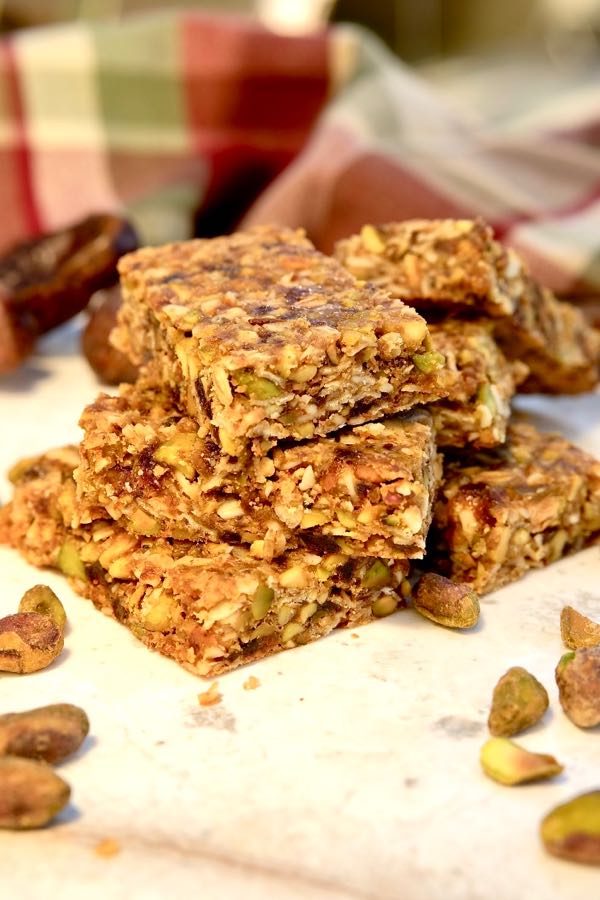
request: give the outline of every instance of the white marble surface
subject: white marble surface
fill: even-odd
[[[555,804],[599,784],[599,728],[586,733],[573,726],[560,712],[552,670],[561,653],[558,612],[567,602],[594,616],[600,615],[600,553],[595,547],[483,600],[481,624],[470,634],[456,634],[432,625],[408,610],[352,634],[344,632],[220,678],[222,704],[202,709],[196,696],[207,684],[143,647],[126,630],[74,595],[58,575],[43,575],[63,599],[70,621],[65,652],[51,668],[31,676],[0,676],[0,712],[60,701],[79,703],[89,712],[93,730],[80,753],[60,769],[73,788],[72,802],[51,828],[29,833],[0,832],[0,896],[28,900],[53,897],[69,900],[183,897],[222,898],[401,898],[405,900],[582,900],[598,896],[598,870],[556,861],[545,854],[538,838],[539,819]],[[76,351],[76,330],[71,326],[44,342],[41,352],[16,375],[0,382],[1,470],[19,457],[77,438],[76,418],[99,387]],[[524,664],[547,685],[552,706],[543,723],[521,738],[525,747],[555,754],[565,765],[565,773],[555,781],[517,788],[500,787],[483,777],[478,762],[492,686],[507,667]],[[588,449],[600,451],[600,397],[522,402],[545,426],[559,427]],[[11,551],[0,548],[0,616],[14,611],[23,590],[41,577]],[[122,851],[110,860],[97,857],[93,847],[106,836],[118,840]],[[249,673],[261,679],[257,691],[242,689]],[[2,481],[1,499],[9,498],[8,485]]]

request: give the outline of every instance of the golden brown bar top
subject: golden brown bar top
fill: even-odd
[[[147,248],[124,257],[120,265],[124,302],[114,340],[137,363],[149,363],[154,380],[174,386],[179,392],[181,407],[202,424],[211,421],[223,452],[234,456],[242,454],[252,442],[258,456],[280,439],[300,440],[331,432],[348,425],[362,424],[447,394],[445,361],[431,352],[426,323],[413,309],[372,286],[359,284],[338,262],[317,252],[302,232],[264,226],[225,237]]]

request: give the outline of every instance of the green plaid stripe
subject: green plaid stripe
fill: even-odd
[[[177,17],[164,15],[125,21],[117,28],[110,25],[99,26],[93,32],[96,53],[97,79],[100,109],[109,146],[114,149],[133,149],[137,152],[159,153],[166,151],[184,151],[188,146],[180,48],[180,27]]]

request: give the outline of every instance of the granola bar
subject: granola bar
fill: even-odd
[[[212,438],[198,435],[197,421],[177,411],[172,393],[140,381],[135,387],[123,386],[118,397],[101,396],[83,412],[80,424],[84,431],[80,452],[81,463],[75,475],[81,502],[101,507],[125,528],[136,533],[191,540],[221,540],[249,544],[254,556],[270,559],[302,541],[316,541],[352,555],[409,558],[422,557],[441,465],[436,453],[431,417],[424,411],[406,413],[401,417],[354,428],[326,437],[276,448],[265,458],[250,457],[245,466],[220,453]]]
[[[429,567],[446,571],[454,580],[470,583],[480,593],[489,592],[521,577],[527,570],[544,566],[580,548],[600,531],[600,463],[557,434],[542,434],[529,424],[519,423],[509,425],[506,445],[447,460],[434,516],[435,537],[427,561]]]
[[[597,384],[600,341],[595,331],[588,326],[581,311],[569,304],[558,301],[552,292],[538,285],[516,253],[494,240],[492,229],[480,220],[412,220],[378,226],[366,225],[359,234],[337,243],[335,255],[356,278],[367,280],[416,307],[428,320],[447,313],[491,317],[495,324],[495,336],[508,358],[521,360],[529,367],[530,375],[520,390],[571,394],[590,390]]]
[[[69,448],[36,459],[15,476],[15,491],[11,503],[0,511],[0,539],[14,546],[36,565],[55,565],[71,578],[72,587],[127,626],[140,640],[199,675],[212,676],[273,653],[313,641],[337,627],[358,625],[393,612],[408,594],[408,562],[399,559],[390,564],[373,558],[352,559],[342,553],[320,554],[308,549],[290,551],[274,562],[258,560],[241,548],[219,543],[202,544],[132,535],[111,521],[90,516],[88,524],[70,526],[78,511],[73,475],[74,449]]]
[[[361,285],[334,260],[317,252],[302,232],[264,226],[212,240],[198,240],[142,249],[123,258],[119,264],[124,300],[112,341],[138,364],[149,364],[149,377],[178,389],[180,405],[208,434],[212,425],[223,453],[241,456],[250,444],[259,456],[281,439],[301,440],[380,418],[445,395],[447,375],[443,359],[429,350],[425,320],[409,307],[372,286]]]
[[[459,448],[468,445],[478,448],[488,448],[502,443],[505,439],[507,423],[510,415],[510,402],[518,385],[528,374],[527,366],[519,362],[508,362],[493,337],[491,323],[449,320],[443,323],[430,326],[432,346],[445,357],[447,367],[456,375],[448,397],[429,405],[436,429],[438,446]]]

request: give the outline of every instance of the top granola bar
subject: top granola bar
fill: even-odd
[[[380,225],[365,225],[359,233],[337,243],[334,254],[355,277],[371,282],[419,308],[430,309],[433,304],[448,307],[474,307],[490,316],[512,315],[516,310],[523,287],[524,267],[517,255],[493,239],[492,229],[481,220],[440,220],[417,219]]]
[[[374,420],[447,394],[444,358],[431,350],[425,321],[411,307],[370,285],[361,285],[336,261],[317,252],[302,232],[265,226],[223,237],[142,249],[123,258],[120,265],[124,302],[113,341],[137,363],[149,363],[149,376],[177,388],[181,406],[205,428],[212,422],[224,453],[241,456],[251,443],[254,452],[262,454],[279,439],[303,439]]]
[[[519,390],[570,394],[590,390],[597,384],[600,341],[596,332],[589,326],[580,310],[557,299],[552,292],[538,285],[517,253],[494,240],[491,228],[480,220],[412,220],[378,226],[366,225],[359,234],[337,243],[336,256],[355,277],[367,280],[419,309],[428,320],[438,320],[449,313],[473,317],[489,317],[493,320],[495,337],[508,359],[524,361],[531,373]]]

